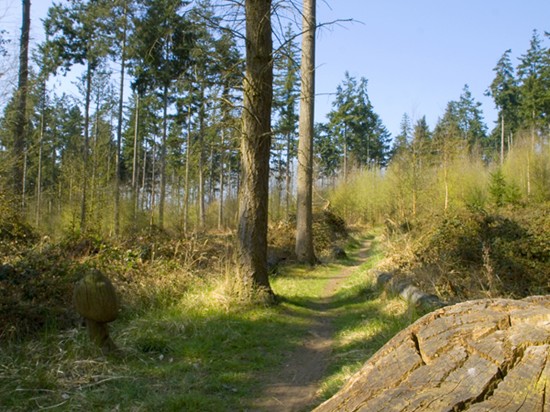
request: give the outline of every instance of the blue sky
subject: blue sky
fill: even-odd
[[[550,30],[550,0],[334,0],[328,1],[318,0],[318,22],[324,22],[351,17],[358,21],[320,30],[317,47],[317,78],[316,121],[322,121],[325,113],[331,109],[331,96],[323,96],[322,93],[332,93],[343,79],[346,69],[353,77],[367,77],[369,94],[375,110],[393,135],[397,134],[402,117],[405,112],[414,120],[425,115],[431,128],[444,112],[447,102],[458,99],[465,84],[468,84],[475,99],[481,102],[487,124],[491,130],[497,115],[492,100],[483,95],[494,78],[493,68],[506,49],[512,49],[513,62],[528,49],[533,29],[537,29],[541,35]]]
[[[318,23],[325,23],[337,20],[354,19],[354,21],[325,26],[319,30],[317,40],[316,121],[321,122],[331,107],[332,96],[347,70],[353,77],[367,77],[369,94],[375,110],[391,133],[397,135],[402,116],[406,112],[414,121],[425,115],[432,128],[443,113],[448,101],[458,99],[465,84],[468,84],[475,99],[481,102],[486,122],[491,130],[497,116],[491,99],[483,95],[494,77],[493,68],[505,50],[511,48],[514,61],[528,49],[533,30],[537,29],[542,34],[550,29],[550,0],[318,0]],[[0,0],[0,27],[12,32],[17,42],[20,23],[20,0]],[[33,40],[38,43],[44,39],[38,20],[44,16],[51,0],[32,0]]]

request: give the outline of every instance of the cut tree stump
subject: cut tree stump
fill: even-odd
[[[493,299],[470,301],[442,308],[426,315],[394,337],[371,358],[338,393],[317,408],[316,412],[339,411],[477,411],[522,411],[529,412],[550,411],[550,296],[538,296],[521,300]]]

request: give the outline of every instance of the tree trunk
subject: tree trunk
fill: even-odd
[[[504,135],[505,137],[504,128],[505,122],[504,115],[502,112],[501,117],[501,133],[500,152],[500,165],[502,168],[504,157],[504,144],[505,140]]]
[[[42,84],[41,109],[40,125],[39,138],[39,152],[38,156],[36,194],[36,203],[35,224],[38,228],[40,222],[41,212],[42,181],[43,143],[45,124],[46,98],[46,81],[44,77]]]
[[[245,0],[246,26],[246,70],[244,82],[244,108],[242,116],[243,124],[241,143],[242,181],[240,185],[238,239],[238,262],[243,298],[250,298],[263,295],[272,301],[273,295],[268,278],[267,263],[268,184],[269,180],[269,160],[271,141],[271,127],[270,123],[273,92],[272,42],[271,23],[271,0]]]
[[[205,116],[204,87],[203,83],[200,84],[200,104],[199,113],[198,148],[199,152],[198,161],[198,175],[199,185],[198,189],[199,215],[199,227],[204,228],[206,219],[205,217],[206,213],[205,208],[205,195],[204,191],[205,187],[204,176],[204,127]]]
[[[20,44],[18,85],[17,98],[17,106],[13,151],[13,182],[14,193],[17,199],[16,208],[23,210],[24,206],[23,190],[24,182],[24,161],[25,143],[26,139],[25,132],[27,120],[26,109],[27,105],[28,69],[28,55],[30,27],[30,0],[22,0],[22,23]]]
[[[151,186],[150,217],[150,228],[152,229],[154,222],[154,216],[156,188],[156,172],[155,168],[156,164],[156,146],[153,142],[152,147],[152,153],[151,182]],[[161,179],[162,181],[162,176]]]
[[[166,155],[167,125],[168,117],[167,113],[168,105],[168,86],[164,86],[163,93],[163,123],[162,136],[160,158],[161,165],[160,166],[160,187],[159,206],[158,225],[161,230],[164,226],[164,211],[165,207],[166,187]]]
[[[191,112],[192,108],[190,103],[188,108],[187,125],[186,151],[185,177],[184,179],[185,181],[184,186],[185,184],[184,203],[184,234],[185,232],[187,235],[189,223],[188,221],[189,211],[189,202],[190,180],[190,172],[191,150]]]
[[[292,166],[291,157],[291,134],[287,132],[286,141],[286,152],[287,164],[285,178],[285,185],[286,189],[285,196],[285,217],[288,218],[290,214],[291,185],[291,164]]]
[[[225,159],[225,124],[222,124],[220,142],[220,155],[219,178],[219,193],[218,216],[218,229],[221,230],[224,226],[223,222],[224,218],[223,213],[224,191],[225,190],[224,183],[224,173],[225,169],[224,165]]]
[[[348,151],[347,138],[347,134],[346,125],[344,125],[343,154],[343,165],[344,183],[347,183],[348,177]]]
[[[114,228],[115,236],[118,236],[120,232],[120,197],[121,169],[121,164],[120,160],[122,136],[123,107],[125,72],[126,50],[126,34],[127,30],[126,19],[127,6],[125,3],[124,14],[124,22],[122,42],[120,78],[120,84],[118,108],[116,153],[115,156],[115,185]]]
[[[315,60],[316,0],[303,0],[303,21],[301,73],[301,87],[298,159],[296,235],[296,253],[298,261],[312,265],[316,263],[313,245],[312,216],[313,159],[314,108],[315,86]]]
[[[146,193],[145,189],[146,179],[147,155],[147,149],[146,144],[144,141],[143,148],[143,155],[142,176],[142,181],[140,193],[141,193],[141,208],[143,211],[146,205]]]
[[[86,76],[86,88],[84,122],[84,142],[83,165],[82,188],[81,207],[80,226],[81,232],[85,232],[87,223],[86,219],[87,215],[87,197],[88,175],[89,149],[89,136],[90,110],[91,94],[92,72],[92,63],[88,61]]]
[[[133,157],[132,166],[132,194],[133,200],[132,204],[133,210],[133,224],[136,225],[138,205],[138,143],[139,121],[139,107],[140,99],[139,94],[136,94],[135,120],[134,127]]]

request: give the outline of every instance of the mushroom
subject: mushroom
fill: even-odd
[[[115,343],[110,339],[107,323],[114,321],[118,317],[119,305],[115,289],[110,280],[97,269],[92,269],[77,282],[74,289],[73,298],[74,305],[78,313],[85,318],[90,338],[94,343],[100,347],[105,354],[109,353],[117,349]]]

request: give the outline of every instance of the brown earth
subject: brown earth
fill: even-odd
[[[312,309],[310,319],[311,327],[301,346],[287,357],[280,371],[270,376],[261,395],[252,408],[253,411],[285,412],[293,412],[310,410],[315,403],[319,380],[323,377],[331,354],[333,343],[332,336],[334,332],[331,313],[331,306],[336,292],[343,281],[348,278],[367,257],[371,244],[366,242],[354,257],[354,265],[345,269],[330,279],[325,288],[322,295],[317,302],[312,302],[308,307]]]

